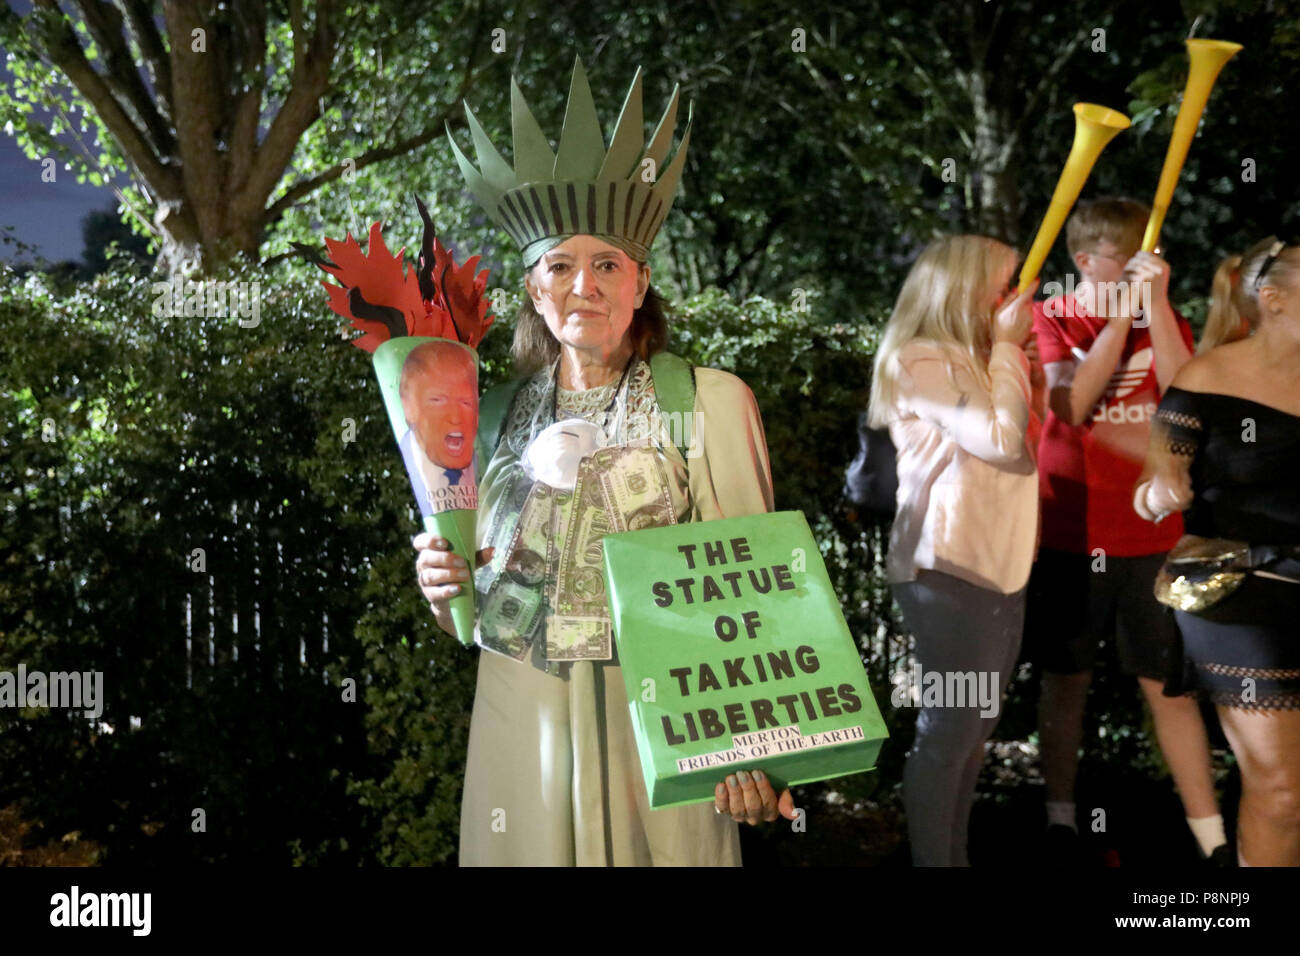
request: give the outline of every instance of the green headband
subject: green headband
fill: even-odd
[[[466,114],[480,169],[474,167],[447,133],[463,176],[479,204],[521,249],[526,267],[531,267],[544,253],[574,235],[593,235],[622,249],[637,262],[646,262],[652,242],[670,207],[685,163],[693,111],[671,162],[664,168],[674,131],[680,89],[675,90],[648,144],[644,141],[641,72],[638,67],[606,151],[592,96],[581,60],[576,57],[558,150],[553,152],[512,76],[511,86],[514,170],[507,166],[466,103]]]

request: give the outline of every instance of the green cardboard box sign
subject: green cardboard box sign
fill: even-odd
[[[717,782],[738,769],[761,768],[779,788],[872,769],[887,732],[812,533],[802,512],[792,511],[678,525],[610,535],[604,539],[605,574],[616,642],[651,807],[655,809],[712,800]]]

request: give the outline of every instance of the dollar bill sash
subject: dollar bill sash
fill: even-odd
[[[496,454],[485,475],[480,546],[495,548],[493,560],[476,572],[475,583],[480,611],[476,641],[484,648],[559,675],[566,661],[610,659],[614,656],[603,573],[603,536],[611,532],[676,523],[662,452],[648,439],[603,447],[581,461],[573,491],[563,490],[530,478],[520,458],[510,451]],[[556,377],[553,369],[544,392],[535,403],[528,438],[529,443],[556,420]],[[626,435],[632,378],[616,394],[615,436]]]

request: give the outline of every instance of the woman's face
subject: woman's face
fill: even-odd
[[[624,343],[631,325],[634,311],[641,305],[649,285],[650,273],[648,265],[638,264],[620,249],[593,236],[577,234],[543,255],[525,277],[525,286],[535,308],[545,321],[551,333],[563,346],[611,354]]]

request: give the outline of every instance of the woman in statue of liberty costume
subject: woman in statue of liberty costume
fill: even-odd
[[[523,251],[527,297],[516,327],[513,354],[520,379],[483,396],[478,451],[479,497],[476,643],[483,647],[473,708],[461,819],[461,865],[740,865],[738,824],[796,817],[789,790],[778,795],[761,771],[728,775],[716,787],[714,803],[650,811],[604,592],[600,541],[606,533],[768,512],[774,508],[769,463],[761,417],[750,388],[726,371],[694,367],[665,351],[668,325],[650,282],[649,248],[671,205],[689,144],[690,122],[669,164],[678,100],[676,91],[648,143],[644,138],[640,70],[634,79],[607,150],[581,61],[575,64],[559,147],[554,152],[512,81],[513,170],[467,109],[479,169],[451,142],[471,193]],[[446,602],[471,580],[471,571],[435,534],[416,537],[418,583],[441,628],[455,633]]]

